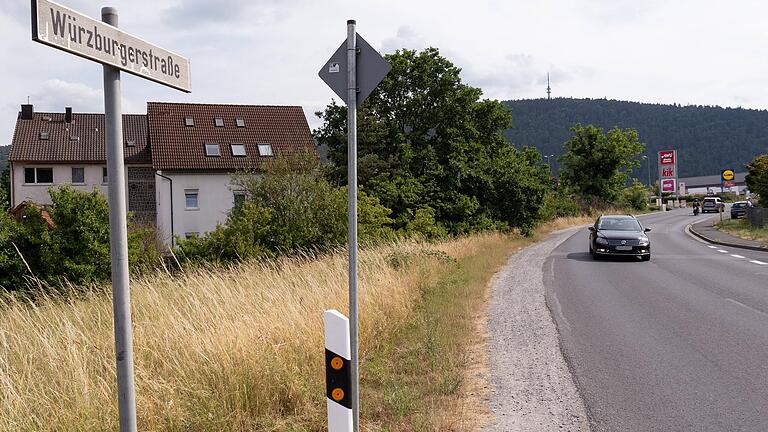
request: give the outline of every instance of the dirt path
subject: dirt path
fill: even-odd
[[[487,321],[490,390],[488,403],[495,417],[483,431],[524,431],[528,432],[549,431],[589,431],[589,426],[585,409],[560,350],[557,330],[546,304],[542,267],[547,257],[554,248],[572,234],[574,230],[566,230],[554,234],[513,255],[492,282]]]

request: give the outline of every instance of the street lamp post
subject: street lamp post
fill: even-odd
[[[551,163],[549,158],[555,156],[551,154],[549,155],[544,155],[544,156],[546,159],[549,169],[550,175],[552,172]]]
[[[650,167],[650,160],[645,154],[644,156],[643,154],[642,159],[646,161],[647,166],[648,178],[648,184],[649,188],[651,186]]]

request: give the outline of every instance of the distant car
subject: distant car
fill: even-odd
[[[731,207],[730,212],[732,219],[737,219],[746,215],[746,208],[748,207],[748,203],[745,201],[735,202]]]
[[[652,229],[643,227],[636,217],[629,215],[601,215],[589,229],[590,233],[589,240],[589,251],[595,260],[603,256],[611,255],[622,256],[634,256],[639,257],[644,261],[649,261],[651,257],[651,248],[650,241],[646,234]]]
[[[720,211],[720,210],[723,205],[719,197],[707,197],[704,198],[701,211],[703,213],[712,212],[716,213]]]

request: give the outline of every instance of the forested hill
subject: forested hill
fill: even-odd
[[[680,177],[719,174],[723,168],[732,168],[739,172],[745,171],[744,165],[753,159],[756,155],[768,153],[768,111],[721,107],[665,105],[598,99],[582,99],[556,98],[551,100],[543,99],[507,101],[503,103],[512,109],[513,127],[505,132],[506,138],[517,146],[527,145],[538,148],[544,155],[553,154],[557,156],[563,153],[562,145],[570,135],[569,129],[576,123],[591,124],[607,129],[616,126],[636,129],[642,142],[646,145],[652,160],[651,175],[655,176],[655,153],[660,149],[678,149]],[[647,168],[645,164],[633,174],[644,182],[647,177]]]
[[[8,158],[10,150],[10,146],[0,146],[0,174],[6,167],[8,162]]]

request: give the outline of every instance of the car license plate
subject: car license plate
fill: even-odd
[[[616,246],[616,250],[625,251],[632,250],[632,246]]]

